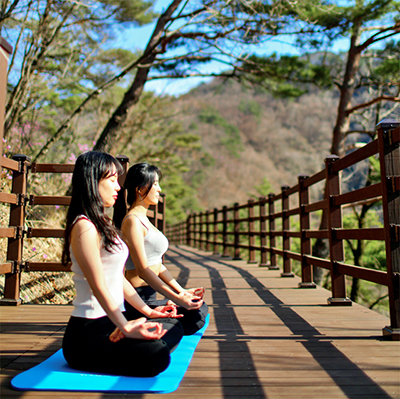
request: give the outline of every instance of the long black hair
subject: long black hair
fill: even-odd
[[[84,215],[93,223],[100,234],[102,243],[109,252],[113,246],[117,245],[118,230],[114,226],[111,219],[106,215],[104,204],[99,192],[99,182],[113,173],[114,167],[118,175],[123,174],[123,169],[119,161],[109,154],[101,152],[89,151],[79,156],[76,161],[72,179],[72,191],[71,202],[68,210],[66,219],[65,238],[62,256],[62,261],[65,265],[71,260],[69,248],[70,244],[70,234],[76,217],[80,215]]]
[[[125,179],[124,188],[128,190],[127,199],[128,205],[131,206],[134,204],[137,198],[137,191],[143,189],[144,193],[140,196],[145,199],[149,192],[157,177],[157,175],[160,181],[162,177],[161,170],[157,167],[144,162],[145,163],[139,163],[134,165],[129,169]]]

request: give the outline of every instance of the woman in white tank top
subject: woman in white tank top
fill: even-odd
[[[180,321],[184,327],[185,336],[194,333],[204,325],[208,309],[203,297],[205,291],[203,287],[184,289],[173,277],[162,262],[162,257],[168,248],[168,239],[147,219],[147,211],[150,205],[154,205],[158,203],[161,190],[159,183],[161,172],[157,167],[146,163],[132,165],[127,174],[124,185],[128,192],[127,199],[130,208],[122,223],[121,229],[130,251],[130,255],[125,266],[127,278],[145,302],[152,307],[166,303],[178,305],[178,314],[185,316]],[[165,296],[169,301],[156,301],[156,291]]]
[[[119,192],[118,175],[122,173],[122,168],[119,162],[109,154],[97,152],[87,152],[78,157],[73,175],[71,204],[68,210],[62,260],[65,265],[70,261],[76,287],[76,297],[74,301],[74,308],[63,339],[63,353],[66,360],[72,368],[87,371],[136,376],[153,376],[164,370],[169,365],[170,353],[179,342],[183,334],[182,326],[176,318],[176,309],[172,306],[159,307],[154,309],[145,304],[123,274],[124,265],[128,255],[128,248],[119,236],[118,232],[105,212],[105,208],[113,206]],[[129,316],[124,307],[124,300],[137,311],[135,319]],[[150,322],[146,319],[155,319]]]

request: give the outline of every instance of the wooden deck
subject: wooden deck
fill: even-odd
[[[249,398],[279,399],[283,398],[364,399],[400,398],[400,342],[385,341],[380,330],[390,322],[387,318],[356,304],[350,307],[334,307],[326,305],[330,292],[323,289],[298,289],[299,278],[280,278],[280,271],[273,271],[240,261],[234,261],[184,246],[176,247],[172,246],[167,255],[167,266],[186,287],[203,286],[207,288],[206,297],[211,317],[209,326],[198,346],[188,370],[178,390],[170,394],[160,395],[48,392],[18,392],[10,387],[10,378],[43,360],[60,348],[64,329],[71,310],[71,306],[45,305],[23,305],[19,307],[1,307],[1,398],[61,398],[72,399],[103,398],[188,398],[192,399]]]

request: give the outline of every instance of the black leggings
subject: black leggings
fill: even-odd
[[[196,332],[203,327],[205,323],[205,319],[208,313],[208,305],[204,302],[200,309],[196,310],[188,310],[182,307],[178,307],[178,313],[184,315],[184,317],[177,319],[181,322],[184,331],[184,335],[190,335]],[[152,287],[148,286],[144,286],[135,288],[138,293],[147,305],[153,308],[159,306],[165,305],[168,301],[166,299],[162,300],[157,300],[156,297],[157,293]],[[125,302],[125,306],[128,311],[129,306]]]
[[[70,367],[80,370],[118,375],[152,377],[165,370],[170,362],[170,352],[176,347],[183,335],[182,325],[175,319],[155,319],[150,321],[157,321],[162,323],[167,332],[161,340],[147,340],[124,338],[114,343],[109,340],[109,335],[115,330],[115,326],[107,316],[95,319],[89,319],[71,316],[64,335],[62,349],[65,358]],[[125,313],[126,318],[130,321],[129,315]],[[139,318],[144,316],[139,313]]]

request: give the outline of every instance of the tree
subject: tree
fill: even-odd
[[[338,108],[332,135],[331,154],[344,155],[344,139],[350,128],[350,119],[353,115],[378,103],[391,102],[400,103],[399,92],[400,88],[399,43],[388,41],[400,33],[400,2],[391,0],[356,0],[345,5],[337,5],[333,2],[313,0],[305,3],[297,1],[292,8],[285,9],[286,23],[276,34],[293,36],[303,53],[302,56],[283,56],[279,58],[274,54],[268,57],[251,56],[242,64],[245,72],[241,77],[266,86],[275,94],[297,96],[301,95],[310,83],[324,88],[337,87],[339,94]],[[338,55],[332,54],[331,49],[336,39],[347,37],[349,41],[348,50]],[[368,98],[359,95],[366,92],[370,94]],[[381,44],[380,49],[373,49],[377,44]],[[378,86],[380,90],[369,90]]]
[[[243,46],[260,41],[262,37],[274,34],[273,21],[280,19],[280,9],[272,10],[268,16],[262,14],[250,3],[244,0],[228,1],[205,1],[185,2],[181,0],[173,0],[165,11],[158,19],[154,30],[137,66],[137,72],[132,84],[126,92],[123,99],[104,128],[94,148],[98,150],[109,150],[116,139],[120,128],[126,119],[128,110],[138,102],[146,82],[152,79],[161,79],[170,78],[179,79],[196,76],[214,76],[209,72],[201,72],[201,66],[214,60],[225,63],[233,69],[219,75],[230,77],[234,76],[234,68],[238,60],[242,60],[243,55],[240,51]],[[170,56],[170,48],[176,55]],[[160,74],[151,76],[151,72]]]
[[[72,120],[67,118],[71,113],[76,115],[82,110],[79,105],[94,87],[102,86],[120,71],[132,53],[116,49],[108,50],[102,46],[114,37],[116,26],[149,23],[155,15],[151,10],[152,2],[136,0],[128,2],[121,0],[80,2],[48,0],[33,1],[29,0],[1,1],[0,18],[1,34],[13,45],[14,51],[9,63],[9,86],[8,101],[6,106],[5,139],[15,126],[20,127],[28,123],[32,126],[39,124],[43,133],[51,137],[56,136],[60,125],[66,130]]]

